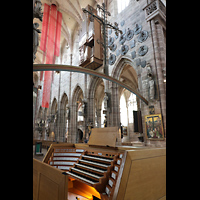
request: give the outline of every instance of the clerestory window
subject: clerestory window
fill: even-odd
[[[129,4],[130,0],[117,0],[118,4],[118,13],[119,13],[126,8]]]

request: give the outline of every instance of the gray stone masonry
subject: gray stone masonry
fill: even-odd
[[[150,2],[155,1],[139,0],[130,0],[129,5],[118,15],[117,0],[108,0],[108,9],[112,15],[107,19],[112,23],[117,22],[121,30],[126,34],[128,29],[133,30],[138,25],[142,27],[141,31],[138,35],[134,34],[132,39],[124,41],[124,45],[120,44],[120,34],[116,40],[114,31],[111,33],[108,32],[108,37],[114,37],[114,43],[117,47],[115,51],[108,50],[108,59],[111,53],[116,56],[116,60],[113,65],[109,65],[109,75],[120,80],[124,68],[130,65],[134,75],[138,86],[134,88],[150,101],[148,106],[138,99],[138,108],[142,113],[143,135],[145,135],[145,125],[144,116],[149,114],[149,106],[154,105],[155,110],[155,114],[161,114],[163,122],[165,136],[166,138],[166,92],[163,72],[166,68],[166,40],[165,35],[166,27],[165,16],[162,10],[157,7],[147,16],[147,10],[151,8]],[[59,75],[54,72],[54,80],[51,86],[50,108],[46,109],[41,107],[42,103],[43,86],[44,76],[40,81],[40,72],[34,72],[38,77],[37,84],[42,86],[42,90],[38,90],[34,108],[35,108],[34,114],[35,120],[39,118],[45,120],[52,115],[52,113],[57,111],[58,122],[51,121],[49,136],[43,127],[42,137],[37,130],[34,130],[34,138],[50,140],[54,138],[58,141],[65,141],[66,137],[68,142],[77,142],[81,137],[78,133],[83,132],[82,141],[89,138],[89,134],[88,123],[94,127],[101,126],[102,115],[100,113],[102,112],[101,108],[105,90],[110,94],[110,106],[107,112],[107,126],[120,126],[120,112],[119,108],[120,102],[120,97],[123,91],[121,87],[105,80],[80,73],[62,71]],[[78,31],[74,38],[73,48],[72,52],[69,48],[64,48],[60,57],[56,59],[56,63],[78,66],[79,62],[79,52],[78,39]],[[155,94],[153,102],[149,100],[148,78],[146,66],[141,67],[141,62],[146,63],[150,63],[155,87]],[[134,132],[132,123],[130,123],[128,129],[128,135],[124,141],[131,142],[137,141],[138,134]],[[144,142],[146,145],[165,146],[165,141],[152,141],[144,137]],[[146,31],[148,36],[142,43],[137,40],[142,31]],[[149,50],[143,55],[139,55],[139,51],[143,45]],[[86,113],[78,112],[84,101],[86,102]],[[123,55],[120,53],[123,45],[128,46],[128,51]],[[70,112],[69,118],[66,117],[66,108],[68,105]],[[78,116],[83,116],[83,122],[78,121]],[[54,105],[54,112],[52,107],[54,99],[56,100],[56,108]],[[103,65],[96,71],[103,72]],[[67,96],[62,102],[63,95]],[[135,50],[135,57],[131,54]],[[135,39],[135,46],[132,44]],[[157,3],[162,1],[156,0]]]

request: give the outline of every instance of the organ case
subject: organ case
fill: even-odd
[[[91,19],[90,21],[91,17],[92,16],[87,13],[83,13],[83,19],[81,27],[82,27],[79,32],[79,58],[80,62],[79,66],[86,68],[92,69],[94,70],[100,67],[103,63],[102,48],[101,44],[97,43],[97,40],[101,40],[101,26],[99,22],[93,18],[92,22]],[[92,6],[89,5],[85,8],[88,10],[96,15],[97,15],[97,11]]]
[[[68,176],[68,182],[62,182],[67,185],[68,200],[74,199],[77,197],[86,200],[98,199],[105,200],[131,200],[146,199],[151,200],[160,199],[164,200],[166,197],[166,148],[160,148],[138,147],[137,148],[125,146],[117,146],[111,147],[90,145],[86,144],[72,144],[65,143],[61,144],[52,144],[43,160],[44,166],[49,165],[56,170],[55,172],[61,171],[64,176]]]

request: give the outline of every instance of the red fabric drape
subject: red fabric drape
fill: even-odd
[[[46,62],[46,64],[51,64],[53,63],[54,55],[54,47],[56,28],[56,21],[57,15],[56,17],[57,11],[56,7],[55,5],[51,5],[50,15],[49,24],[48,38],[47,45]],[[45,71],[44,80],[43,92],[42,107],[49,108],[50,94],[51,89],[51,85],[52,71]]]
[[[61,27],[62,25],[62,13],[58,11],[57,10],[55,5],[51,5],[51,7],[45,3],[44,6],[44,10],[42,26],[42,32],[41,34],[40,49],[44,52],[44,56],[46,52],[47,49],[47,55],[45,55],[49,58],[46,60],[46,64],[50,64],[54,63],[54,60],[52,61],[53,54],[55,56],[59,56],[60,46]],[[47,41],[47,35],[48,37],[48,44]],[[53,46],[54,43],[54,48]]]
[[[51,64],[55,63],[55,56],[59,56],[60,46],[61,27],[62,23],[62,13],[60,13],[57,9],[55,5],[51,5],[51,7],[46,4],[44,4],[44,10],[42,28],[42,32],[40,44],[40,49],[44,52],[44,56],[46,55],[46,64]],[[43,92],[42,107],[49,108],[50,95],[51,87],[52,75],[52,71],[45,71],[44,78]],[[44,57],[43,59],[44,62]]]
[[[40,48],[43,52],[43,64],[44,62],[46,52],[46,48],[47,36],[48,30],[49,18],[50,6],[45,3],[44,6],[43,19],[42,26],[41,37],[40,44]],[[43,75],[43,71],[41,71],[40,76],[40,81],[42,81]]]
[[[42,107],[49,108],[50,95],[51,87],[51,81],[52,71],[45,71],[44,78],[43,93],[42,103]]]
[[[46,60],[46,64],[53,64],[54,54],[55,39],[56,29],[57,14],[57,10],[55,5],[51,5],[50,15],[49,24],[49,30],[48,34],[47,49]]]

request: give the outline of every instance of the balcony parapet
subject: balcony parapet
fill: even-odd
[[[143,10],[145,10],[146,20],[148,21],[158,16],[160,16],[165,22],[166,20],[166,8],[164,4],[159,0],[155,0],[153,1],[144,7]]]

